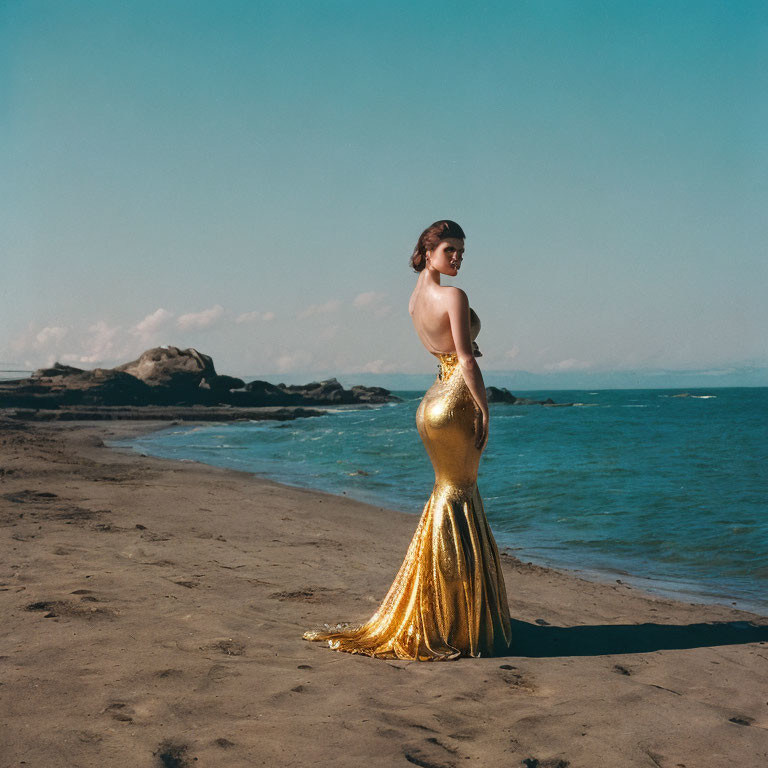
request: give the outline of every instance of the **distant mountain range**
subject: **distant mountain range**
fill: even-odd
[[[506,387],[514,393],[528,391],[613,389],[667,389],[737,387],[768,387],[768,367],[762,366],[743,365],[726,368],[692,369],[684,370],[662,369],[626,371],[562,371],[547,373],[537,373],[526,371],[482,371],[486,386]],[[335,378],[346,388],[355,385],[378,386],[397,391],[425,391],[436,378],[433,373],[417,374],[385,373],[379,374],[365,372],[340,374],[332,370],[317,372],[273,373],[251,373],[238,376],[246,381],[258,379],[275,383],[298,384]],[[0,369],[0,379],[21,378],[31,372]]]
[[[675,370],[664,369],[625,371],[563,371],[547,373],[537,373],[525,371],[482,371],[486,386],[507,387],[513,392],[551,390],[704,388],[733,387],[768,387],[768,367],[750,366],[746,365],[728,368]],[[379,386],[396,391],[425,391],[435,379],[435,374],[361,373],[340,374],[334,371],[325,372],[265,373],[239,376],[245,380],[262,379],[272,382],[299,383],[336,377],[345,387],[359,384],[370,386]]]

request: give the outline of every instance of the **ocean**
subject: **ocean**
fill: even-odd
[[[515,392],[518,396],[576,403],[572,408],[491,404],[490,440],[480,465],[478,484],[487,516],[500,547],[524,561],[575,570],[584,578],[618,579],[651,592],[692,602],[721,603],[768,615],[768,387],[675,390],[643,389]],[[115,444],[146,454],[244,470],[291,485],[314,488],[419,515],[432,490],[434,474],[415,427],[415,414],[422,392],[395,392],[404,402],[367,408],[331,408],[325,416],[285,422],[250,422],[174,427]]]

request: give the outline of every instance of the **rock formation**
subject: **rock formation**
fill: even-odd
[[[499,388],[491,386],[486,388],[487,398],[489,403],[503,403],[515,405],[531,405],[562,406],[573,405],[573,403],[557,403],[550,398],[543,400],[538,400],[518,397],[513,394],[506,388]]]
[[[114,370],[128,373],[151,386],[173,387],[176,391],[197,389],[204,378],[209,380],[217,376],[211,356],[203,354],[192,348],[182,350],[172,346],[152,348],[146,351],[136,360],[117,366]]]
[[[28,378],[0,382],[0,407],[35,409],[77,406],[233,406],[242,408],[333,404],[378,403],[400,400],[384,388],[356,386],[346,391],[335,378],[305,385],[275,385],[262,381],[245,382],[239,378],[217,374],[211,357],[191,348],[185,349],[170,346],[148,349],[137,359],[110,369],[85,370],[57,363],[51,367],[39,369]]]

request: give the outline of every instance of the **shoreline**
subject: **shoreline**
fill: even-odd
[[[339,653],[301,638],[302,631],[327,623],[364,620],[376,609],[399,566],[417,523],[413,515],[322,492],[282,485],[247,472],[146,456],[105,446],[105,440],[145,433],[171,424],[132,422],[0,423],[0,507],[3,525],[0,590],[4,620],[1,657],[0,739],[7,764],[100,766],[195,765],[355,765],[376,754],[378,766],[559,765],[601,767],[758,765],[768,751],[768,618],[726,606],[690,604],[645,594],[629,585],[593,583],[563,570],[528,564],[506,553],[501,557],[512,617],[513,647],[508,656],[437,663],[380,660]]]
[[[751,613],[761,617],[768,617],[768,601],[762,603],[707,590],[705,586],[681,579],[639,575],[619,567],[577,567],[526,552],[524,548],[503,544],[497,539],[499,552],[525,563],[563,572],[592,582],[610,586],[616,583],[632,587],[648,595],[686,603],[706,606],[718,605]],[[373,502],[335,493],[308,485],[292,484],[268,475],[244,470],[234,470],[247,472],[255,477],[266,480],[288,488],[299,488],[312,492],[325,493],[338,498],[351,499],[368,506],[378,506]],[[116,443],[175,426],[175,422],[140,429],[135,435],[119,438]],[[179,427],[190,428],[202,426],[214,426],[220,422],[205,421],[186,421],[178,423]],[[144,454],[122,445],[108,443],[107,446],[115,450]],[[190,463],[199,463],[205,466],[219,466],[194,459],[168,459]],[[392,510],[418,520],[421,512],[407,512],[401,509]],[[145,454],[158,458],[165,458],[154,454]]]

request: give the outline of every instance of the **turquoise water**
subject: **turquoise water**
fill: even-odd
[[[491,405],[491,436],[480,466],[478,486],[499,545],[526,561],[579,570],[586,576],[613,576],[658,593],[680,597],[692,602],[719,602],[768,614],[768,388],[719,388],[689,391],[690,397],[674,397],[680,390],[527,391],[523,396],[582,404],[572,407]],[[336,409],[321,417],[279,423],[263,422],[174,427],[128,441],[133,450],[164,457],[193,460],[249,471],[289,484],[319,489],[419,515],[435,478],[415,427],[415,413],[422,393],[399,392],[406,402],[367,409]]]

